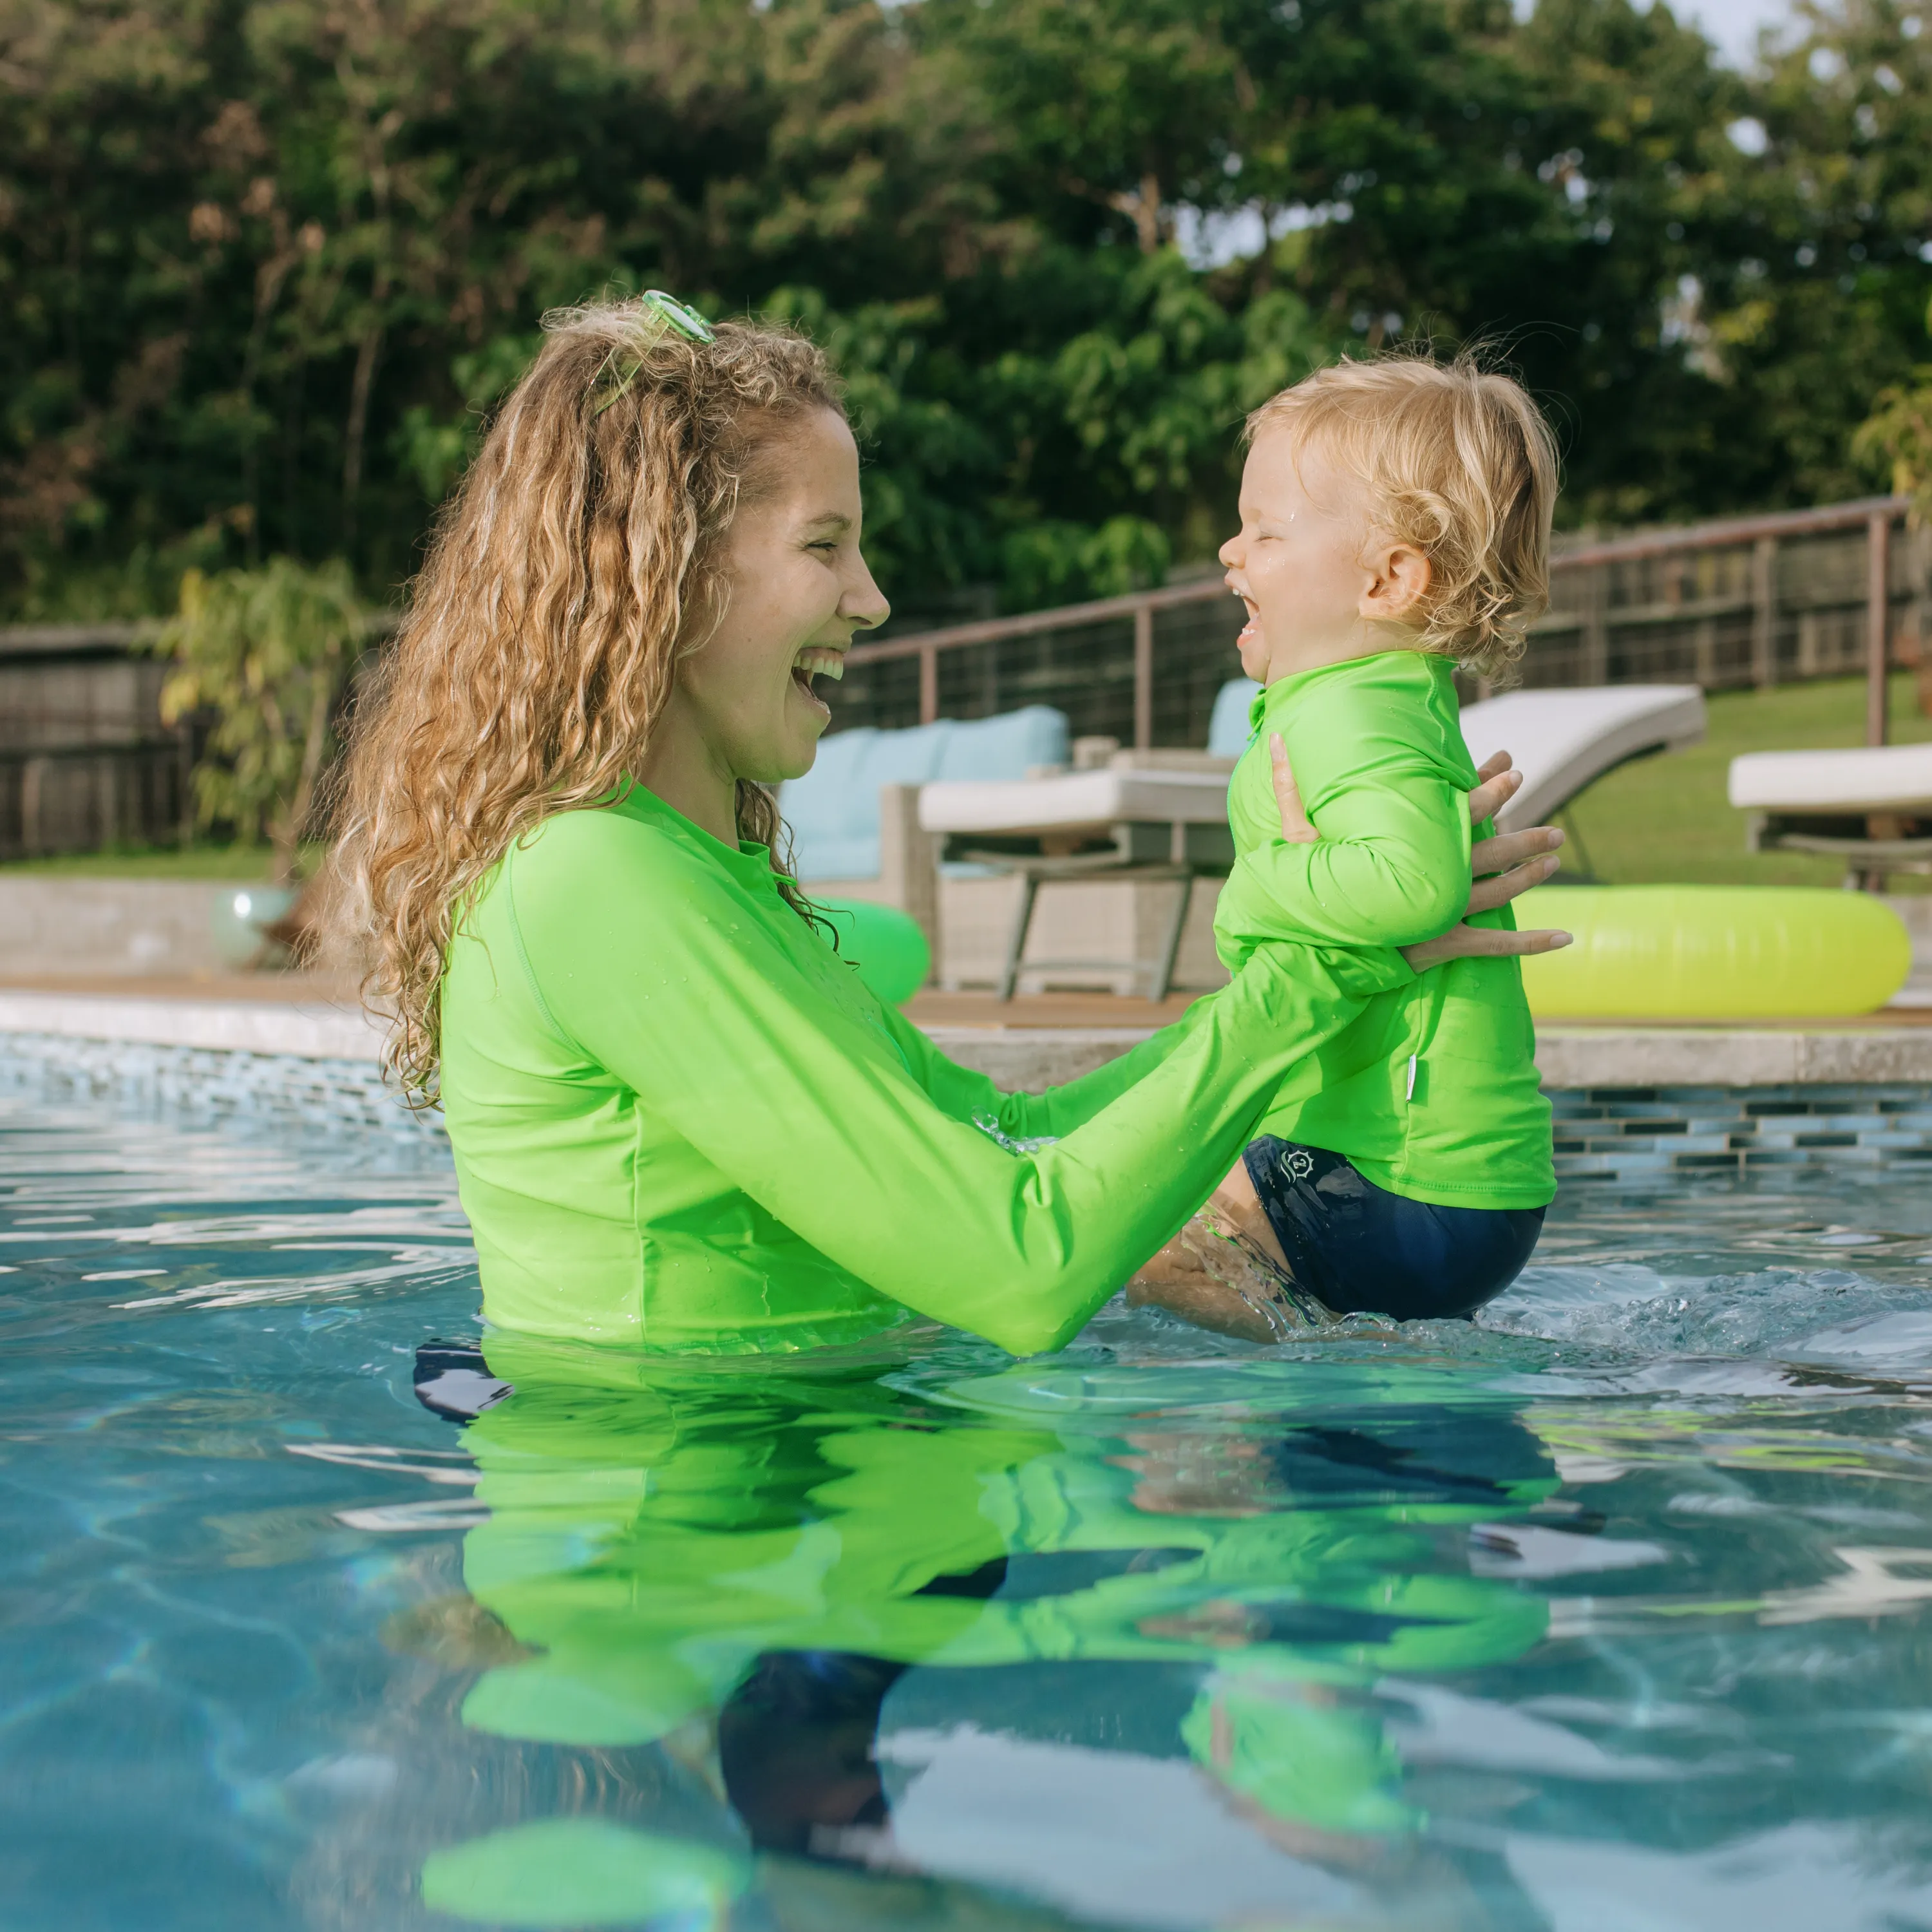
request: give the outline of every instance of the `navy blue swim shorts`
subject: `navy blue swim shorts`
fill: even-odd
[[[1394,1195],[1364,1178],[1341,1155],[1264,1136],[1249,1144],[1244,1155],[1247,1170],[1297,1283],[1336,1313],[1374,1312],[1404,1320],[1465,1316],[1507,1289],[1528,1262],[1545,1219],[1543,1208],[1508,1210],[1438,1206]]]

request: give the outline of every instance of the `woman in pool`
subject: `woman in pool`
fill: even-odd
[[[817,350],[787,331],[704,321],[656,296],[553,317],[544,350],[502,408],[438,532],[403,629],[355,734],[346,850],[378,953],[371,988],[396,1014],[390,1063],[413,1096],[441,1097],[479,1257],[486,1320],[512,1331],[653,1348],[751,1352],[852,1339],[925,1314],[1024,1353],[1062,1346],[1226,1175],[1288,1066],[1343,1028],[1375,994],[1448,957],[1541,950],[1557,936],[1456,928],[1409,952],[1261,946],[1229,986],[1121,1060],[1045,1096],[1004,1095],[871,997],[823,938],[774,852],[782,835],[770,787],[808,770],[830,712],[811,688],[888,609],[861,556],[859,461],[832,375]],[[1498,904],[1544,877],[1556,835],[1534,832],[1479,848],[1473,909]],[[1480,818],[1514,788],[1504,777],[1474,796]],[[1016,1154],[986,1130],[1052,1144]]]

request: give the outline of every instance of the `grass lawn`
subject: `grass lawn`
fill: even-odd
[[[1604,882],[1840,885],[1844,868],[1832,859],[1796,854],[1751,854],[1744,848],[1747,814],[1730,807],[1725,795],[1730,759],[1751,752],[1856,746],[1863,742],[1864,681],[1853,677],[1710,696],[1708,736],[1698,746],[1628,764],[1607,775],[1580,796],[1558,820],[1576,836],[1565,859]],[[1932,719],[1919,715],[1912,674],[1894,674],[1890,694],[1891,737],[1898,742],[1932,740]],[[1888,890],[1924,890],[1932,880],[1895,874]]]
[[[268,845],[196,844],[187,847],[118,847],[98,851],[19,860],[0,866],[0,876],[23,876],[132,878],[167,880],[266,883],[273,874],[273,854]],[[326,848],[318,844],[304,849],[302,866],[304,874],[312,872]]]

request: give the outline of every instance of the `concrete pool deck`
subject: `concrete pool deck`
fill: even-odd
[[[1539,1028],[1538,1061],[1552,1090],[1684,1086],[1730,1088],[1932,1082],[1932,1007],[1896,1006],[1853,1020],[1559,1023]],[[381,1051],[378,1029],[357,1007],[352,983],[337,975],[233,975],[187,979],[0,981],[0,1037],[16,1035],[375,1064]],[[1037,1089],[1073,1078],[1124,1052],[1186,1010],[1185,996],[1155,1004],[1096,994],[1045,994],[1000,1005],[989,994],[932,992],[916,995],[909,1012],[946,1052],[1010,1088]]]

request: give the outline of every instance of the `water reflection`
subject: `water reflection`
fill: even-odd
[[[1178,1429],[1082,1401],[1070,1428],[1036,1418],[1090,1391],[1078,1372],[1023,1367],[946,1382],[942,1400],[896,1364],[654,1365],[502,1337],[476,1361],[426,1351],[418,1383],[443,1409],[478,1406],[462,1430],[487,1516],[464,1534],[464,1582],[502,1634],[501,1650],[464,1699],[463,1722],[494,1736],[622,1753],[668,1744],[724,1802],[706,1838],[632,1834],[628,1858],[590,1857],[577,1838],[521,1836],[526,1892],[548,1899],[547,1923],[632,1922],[644,1917],[640,1873],[721,1902],[734,1888],[733,1855],[1010,1888],[1090,1917],[1153,1927],[1250,1923],[1256,1914],[1370,1916],[1379,1890],[1432,1887],[1432,1924],[1492,1924],[1500,1870],[1490,1854],[1418,1844],[1426,1809],[1411,1790],[1382,1685],[1393,1672],[1454,1672],[1518,1657],[1544,1636],[1549,1606],[1522,1580],[1442,1563],[1444,1538],[1508,1544],[1510,1528],[1574,1544],[1597,1525],[1555,1501],[1558,1474],[1522,1401],[1496,1394],[1448,1408],[1385,1370],[1352,1412],[1226,1417]],[[427,1867],[424,1894],[445,1912],[502,1923],[511,1834],[440,1849]],[[1137,1402],[1159,1408],[1162,1372],[1143,1369],[1130,1382]]]

